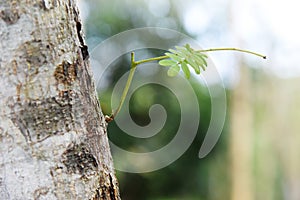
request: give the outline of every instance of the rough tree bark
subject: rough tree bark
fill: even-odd
[[[0,199],[116,199],[120,199],[107,137],[105,120],[99,106],[88,60],[88,52],[82,34],[82,25],[79,18],[77,9],[74,0],[37,0],[33,1],[23,0],[0,0],[0,145]]]

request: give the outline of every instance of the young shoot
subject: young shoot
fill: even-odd
[[[168,76],[172,77],[178,75],[181,69],[188,80],[190,77],[190,69],[194,70],[196,74],[199,74],[206,69],[207,65],[207,56],[203,53],[207,52],[220,51],[237,51],[250,54],[266,59],[266,56],[251,51],[235,48],[215,48],[200,50],[196,50],[192,49],[188,43],[184,46],[176,46],[175,49],[169,49],[169,52],[164,54],[166,55],[137,61],[135,61],[135,56],[133,51],[131,54],[131,61],[130,72],[125,86],[118,106],[115,111],[114,110],[110,116],[105,116],[106,122],[112,122],[121,109],[123,104],[125,100],[129,89],[137,66],[141,64],[154,61],[158,61],[159,65],[164,66],[169,68],[167,72]]]

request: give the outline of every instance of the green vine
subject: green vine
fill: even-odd
[[[155,57],[138,61],[135,61],[135,56],[133,51],[131,54],[131,63],[130,72],[117,109],[109,116],[105,116],[106,123],[112,121],[117,115],[121,109],[123,104],[125,100],[129,89],[137,66],[141,64],[154,61],[158,61],[161,66],[169,67],[168,72],[168,76],[172,77],[178,75],[181,69],[188,80],[190,77],[190,68],[194,69],[195,73],[199,74],[206,69],[207,65],[207,61],[206,61],[208,57],[204,54],[205,52],[220,51],[237,51],[254,55],[266,59],[266,56],[251,51],[235,48],[215,48],[200,50],[196,50],[192,49],[188,43],[184,46],[176,46],[175,49],[171,49],[163,56]]]

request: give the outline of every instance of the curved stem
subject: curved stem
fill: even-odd
[[[264,59],[266,59],[266,56],[252,51],[240,49],[238,48],[212,48],[208,49],[198,50],[198,52],[204,52],[221,51],[237,51],[250,54],[260,57]],[[169,56],[158,56],[160,57],[155,57],[151,58],[138,61],[135,62],[136,64],[137,65],[148,62],[160,60],[169,58]]]
[[[137,65],[148,62],[160,60],[165,59],[170,57],[167,56],[158,56],[160,57],[155,57],[151,58],[138,61],[135,62],[136,64]]]
[[[110,117],[111,119],[112,120],[119,112],[122,106],[123,105],[127,95],[129,89],[135,72],[137,64],[136,63],[134,60],[134,52],[132,52],[131,55],[131,66],[129,75],[124,89],[121,97],[120,102],[117,108]]]
[[[260,57],[263,57],[261,58],[266,59],[266,56],[252,51],[246,50],[235,48],[209,48],[211,49],[198,50],[198,52],[203,52],[218,51],[237,51],[250,54]]]

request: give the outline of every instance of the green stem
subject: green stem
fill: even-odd
[[[121,109],[123,104],[125,100],[132,81],[137,65],[144,63],[161,60],[163,59],[170,58],[167,56],[163,56],[155,57],[138,61],[135,61],[134,54],[134,52],[133,51],[131,54],[131,66],[129,75],[124,89],[121,97],[120,102],[117,108],[112,114],[109,118],[109,116],[106,116],[106,121],[109,122],[113,120],[117,115]],[[198,52],[202,52],[221,51],[237,51],[245,53],[252,54],[259,57],[266,59],[266,56],[250,51],[236,48],[212,48],[210,49],[198,50]]]
[[[119,112],[122,106],[123,105],[127,95],[129,89],[135,72],[137,64],[136,63],[134,59],[134,52],[132,52],[131,55],[131,66],[129,75],[124,89],[121,97],[120,102],[117,108],[113,113],[110,118],[113,119]]]
[[[170,57],[167,56],[158,56],[160,57],[155,57],[151,58],[138,61],[135,62],[136,64],[137,65],[148,62],[160,60],[165,59]]]
[[[198,50],[198,52],[203,52],[218,51],[237,51],[250,54],[260,57],[263,57],[261,58],[266,59],[266,56],[261,54],[258,54],[258,53],[247,50],[240,49],[236,48],[212,48],[210,49]]]

